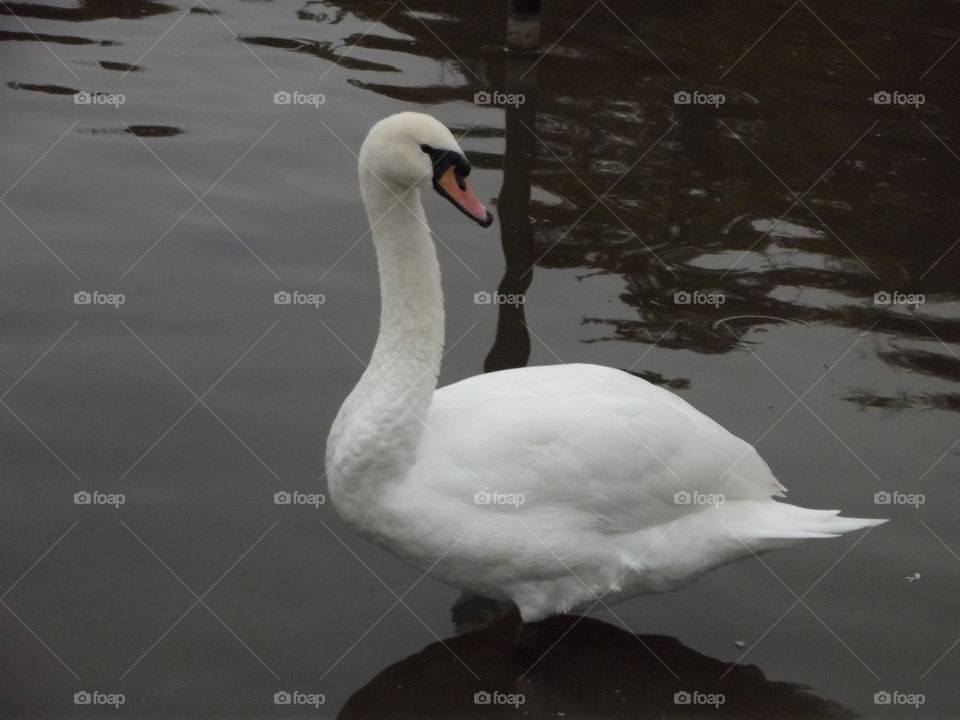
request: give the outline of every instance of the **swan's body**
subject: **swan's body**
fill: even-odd
[[[419,195],[424,178],[482,225],[490,219],[464,181],[470,168],[450,131],[430,116],[403,112],[382,121],[371,130],[360,154],[361,187],[378,256],[382,297],[380,334],[369,367],[338,413],[328,439],[327,462],[331,499],[341,515],[364,535],[423,570],[455,587],[516,603],[524,621],[535,621],[609,593],[625,596],[675,589],[726,563],[759,553],[878,524],[884,521],[837,517],[837,511],[809,510],[771,499],[785,490],[753,448],[673,394],[627,373],[594,365],[563,365],[512,369],[473,377],[437,390],[436,383],[443,346],[444,313],[439,268]],[[715,504],[683,503],[687,497]],[[461,191],[449,183],[454,174]]]

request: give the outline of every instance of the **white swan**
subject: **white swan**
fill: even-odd
[[[672,393],[619,370],[584,364],[521,368],[480,375],[436,389],[444,338],[444,310],[439,266],[419,194],[430,185],[484,227],[493,220],[466,182],[471,166],[450,131],[432,116],[407,112],[384,118],[370,130],[359,155],[360,184],[379,264],[382,301],[379,335],[369,366],[340,409],[327,441],[327,468],[331,499],[343,518],[371,540],[453,587],[516,603],[524,622],[536,621],[614,592],[613,600],[677,588],[726,563],[763,552],[880,524],[884,520],[840,518],[837,511],[807,509],[772,500],[785,490],[752,447]]]

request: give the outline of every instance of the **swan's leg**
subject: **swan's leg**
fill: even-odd
[[[451,613],[455,628],[455,632],[459,635],[485,628],[497,623],[516,611],[512,603],[496,600],[470,592],[464,591],[452,607]]]

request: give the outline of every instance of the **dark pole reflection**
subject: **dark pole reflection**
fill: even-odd
[[[540,43],[540,0],[508,0],[507,34],[506,36],[507,46],[513,50],[538,50]]]
[[[507,53],[504,71],[504,93],[524,98],[522,104],[505,106],[505,147],[503,159],[503,182],[497,205],[506,269],[497,291],[503,295],[524,296],[532,281],[534,256],[534,241],[529,212],[531,192],[531,178],[535,156],[536,140],[526,127],[535,127],[537,77],[534,65],[537,55]],[[530,342],[523,304],[499,303],[498,308],[498,321],[495,341],[484,362],[483,370],[487,372],[525,366],[529,360]]]

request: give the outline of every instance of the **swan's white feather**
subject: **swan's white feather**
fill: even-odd
[[[675,493],[723,494],[726,499],[766,499],[785,490],[753,448],[673,393],[624,372],[596,365],[568,364],[507,370],[472,377],[436,391],[414,472],[437,491],[460,496],[479,487],[507,493],[525,493],[525,508],[547,509],[560,504],[568,515],[566,521],[611,532],[631,531],[672,519],[697,507],[675,503]]]

